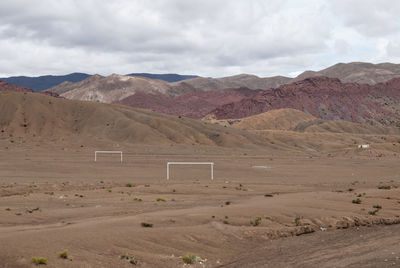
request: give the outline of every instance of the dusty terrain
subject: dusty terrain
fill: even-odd
[[[33,93],[0,92],[0,267],[34,267],[32,257],[45,257],[49,267],[186,267],[181,257],[189,252],[198,256],[194,267],[399,267],[400,179],[400,137],[398,128],[368,126],[347,122],[321,120],[301,112],[288,109],[274,111],[232,122],[203,122],[177,116],[169,116],[119,105],[67,100]],[[210,166],[171,166],[171,179],[166,181],[166,165],[168,161],[211,161],[215,163],[214,180],[210,180]],[[94,162],[94,150],[115,150],[124,152],[122,164],[118,155],[102,155]],[[369,149],[357,149],[358,144],[371,144]],[[68,251],[65,260],[57,255],[64,250]]]
[[[74,146],[68,148],[50,143],[41,147],[20,145],[2,151],[0,158],[0,255],[3,267],[32,267],[31,257],[45,257],[48,261],[47,267],[133,267],[129,260],[138,260],[140,267],[184,267],[181,256],[191,251],[205,261],[193,267],[396,267],[400,264],[399,232],[400,214],[400,171],[399,158],[387,157],[314,157],[296,154],[288,155],[259,150],[239,150],[202,147],[194,156],[192,148],[183,146],[163,147],[137,145],[123,147],[124,161],[120,164],[118,156],[100,156],[97,163],[93,161],[93,149]],[[166,161],[215,161],[214,181],[210,180],[209,166],[171,166],[171,181],[166,180]],[[68,261],[56,255],[64,249],[68,250]],[[154,224],[152,228],[141,227],[142,222]],[[358,199],[362,200],[359,205],[351,202]],[[128,260],[120,257],[124,255],[132,257]],[[381,209],[372,208],[379,205]]]

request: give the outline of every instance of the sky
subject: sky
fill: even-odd
[[[51,74],[56,75],[78,72],[106,75],[114,73],[125,74],[136,72],[192,74],[210,77],[219,77],[247,73],[265,77],[277,75],[294,76],[306,70],[320,70],[337,63],[359,61],[376,63],[385,62],[400,63],[400,1],[386,0],[150,0],[14,0],[0,2],[0,77],[19,75],[37,76]]]

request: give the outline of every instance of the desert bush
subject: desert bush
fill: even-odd
[[[264,194],[264,197],[273,197],[273,194]]]
[[[153,224],[151,223],[142,222],[141,225],[143,227],[148,228],[152,228],[153,226]]]
[[[353,202],[351,203],[356,204],[361,204],[362,202],[362,200],[358,198],[351,201]]]
[[[126,187],[132,187],[134,186],[130,183],[128,183],[127,182]]]
[[[166,199],[162,197],[158,197],[156,200],[156,201],[160,201],[165,202],[166,200]]]
[[[376,210],[370,211],[367,213],[370,215],[377,215],[375,214],[379,211],[377,208]]]
[[[186,264],[195,264],[196,260],[196,255],[195,255],[191,253],[187,253],[182,257],[182,261]]]
[[[377,187],[379,188],[377,189],[390,190],[391,188],[391,186],[389,185],[382,185]]]
[[[231,203],[231,201],[227,201],[226,200],[225,205],[230,205]]]
[[[43,264],[46,265],[47,263],[47,259],[43,257],[33,257],[31,258],[33,262],[37,265]]]
[[[67,251],[66,249],[58,253],[58,256],[63,259],[67,259],[68,257],[68,249]]]
[[[380,209],[382,209],[382,206],[380,205],[374,205],[373,208]]]
[[[254,219],[251,221],[250,222],[252,226],[257,226],[261,224],[261,218],[260,216],[256,216],[252,218]]]
[[[301,218],[302,217],[296,217],[294,221],[295,225],[297,226],[301,226],[302,225]]]

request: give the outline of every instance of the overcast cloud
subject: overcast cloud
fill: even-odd
[[[400,63],[400,1],[384,0],[215,0],[71,0],[14,0],[0,2],[0,76],[26,75],[63,74],[74,72],[98,73],[104,75],[115,73],[125,74],[136,72],[195,74],[215,77],[232,75],[240,73],[251,73],[261,76],[284,75],[294,75],[307,69],[319,70],[339,62],[364,61]]]

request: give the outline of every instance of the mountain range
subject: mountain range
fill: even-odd
[[[64,82],[43,92],[68,99],[122,104],[134,107],[147,109],[154,112],[189,117],[195,119],[217,120],[224,119],[238,119],[282,108],[293,108],[324,120],[341,120],[372,125],[379,125],[400,126],[400,65],[388,63],[376,64],[354,62],[346,64],[340,63],[318,72],[307,71],[294,78],[280,76],[265,78],[245,74],[221,78],[205,78],[201,77],[191,78],[176,82],[171,82],[139,76],[129,76],[114,74],[106,77],[98,75],[89,76],[84,80],[77,82]],[[29,91],[29,89],[20,87],[18,91]]]
[[[91,75],[84,73],[72,73],[67,75],[46,75],[37,77],[17,76],[9,77],[0,79],[7,82],[11,84],[29,88],[35,91],[43,91],[58,85],[64,82],[79,82],[91,76]],[[192,75],[166,74],[137,73],[131,73],[126,76],[131,76],[144,77],[152,79],[157,79],[169,82],[175,82],[198,77],[197,75]]]

